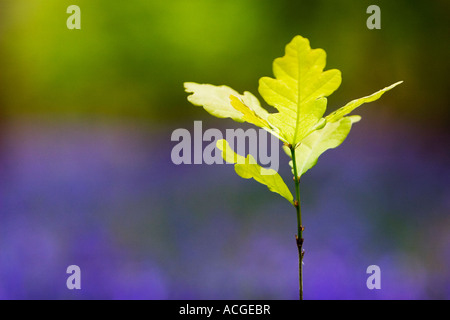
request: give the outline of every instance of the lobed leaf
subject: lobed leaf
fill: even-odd
[[[280,112],[269,115],[268,120],[273,127],[277,128],[288,143],[295,145],[312,132],[326,110],[327,101],[326,97],[335,91],[341,83],[341,72],[335,69],[323,72],[326,62],[326,52],[321,49],[311,49],[309,40],[297,35],[286,47],[284,56],[274,60],[273,69],[275,79],[267,77],[261,78],[259,82],[259,91],[261,95],[268,104],[276,108]]]
[[[216,86],[208,84],[201,84],[190,82],[184,83],[185,91],[192,94],[188,96],[188,101],[197,106],[202,106],[207,112],[216,117],[221,118],[230,118],[238,122],[246,122],[244,114],[231,105],[230,96],[233,96],[238,98],[260,118],[266,120],[268,115],[268,111],[261,107],[259,100],[254,95],[249,92],[246,92],[242,95],[228,86]]]

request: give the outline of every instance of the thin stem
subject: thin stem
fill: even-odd
[[[302,225],[301,210],[300,199],[299,184],[299,180],[296,163],[295,154],[295,146],[290,146],[293,164],[294,178],[296,193],[296,200],[294,201],[294,205],[296,209],[297,215],[297,229],[296,242],[298,250],[299,260],[299,299],[303,301],[303,275],[302,277],[303,269],[303,261],[304,251],[302,248],[303,242],[304,240],[302,235],[304,228]]]

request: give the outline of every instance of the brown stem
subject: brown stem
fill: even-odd
[[[302,248],[304,240],[303,238],[300,238],[296,235],[295,237],[298,250],[299,262],[299,299],[302,300],[303,300],[303,276],[302,278],[303,270],[303,259],[305,251]],[[301,226],[302,231],[304,230],[303,226],[302,228]]]

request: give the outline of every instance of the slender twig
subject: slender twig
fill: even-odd
[[[293,164],[294,178],[296,193],[296,200],[294,201],[294,205],[296,209],[297,215],[297,229],[296,242],[298,250],[299,260],[299,299],[303,301],[303,261],[304,251],[302,248],[303,242],[304,240],[302,235],[304,228],[302,225],[301,210],[300,199],[299,184],[299,180],[296,163],[295,154],[295,146],[290,146]]]

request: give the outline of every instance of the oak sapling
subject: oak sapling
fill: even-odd
[[[324,117],[328,98],[340,85],[342,80],[340,71],[336,69],[324,71],[326,60],[326,52],[321,49],[311,49],[308,39],[297,36],[286,46],[285,55],[274,60],[273,67],[275,78],[263,77],[259,80],[259,92],[268,105],[275,107],[279,112],[270,113],[262,107],[258,99],[249,92],[239,93],[227,86],[218,86],[188,82],[184,84],[186,92],[191,93],[187,99],[194,105],[201,106],[210,114],[219,118],[230,118],[238,122],[248,122],[271,133],[284,143],[283,148],[291,159],[289,163],[292,169],[295,191],[295,198],[279,174],[274,170],[261,167],[250,154],[245,157],[237,154],[232,150],[226,140],[219,140],[216,144],[226,162],[233,163],[237,174],[246,179],[252,178],[282,196],[295,208],[297,217],[297,228],[296,241],[299,258],[299,299],[303,299],[302,265],[304,254],[302,247],[304,242],[299,187],[301,177],[316,164],[320,155],[329,149],[335,148],[343,142],[349,133],[353,124],[361,120],[361,116],[349,114],[361,105],[378,99],[386,92],[403,82],[401,81],[393,84],[368,96],[353,100],[334,112]]]

